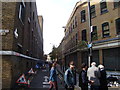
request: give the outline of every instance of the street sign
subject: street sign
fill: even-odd
[[[87,45],[89,49],[90,48],[92,47],[92,46],[92,43]]]
[[[29,84],[27,82],[24,74],[22,74],[18,80],[17,79],[16,83],[25,84]]]
[[[32,68],[31,68],[28,73],[30,74],[34,74],[35,73]]]

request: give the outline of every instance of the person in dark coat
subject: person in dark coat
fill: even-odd
[[[100,70],[101,77],[100,78],[100,90],[108,90],[107,83],[106,72],[103,65],[99,65],[98,67]]]
[[[74,90],[75,80],[75,75],[74,71],[75,65],[73,61],[70,61],[69,63],[69,67],[65,72],[64,78],[65,84],[65,89],[68,90]]]
[[[79,85],[81,88],[81,90],[88,90],[88,84],[89,80],[88,82],[87,71],[87,66],[84,62],[82,65],[82,70],[79,75]]]

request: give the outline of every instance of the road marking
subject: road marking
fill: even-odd
[[[43,84],[48,84],[49,86],[49,82],[43,82]]]
[[[44,78],[50,78],[48,76],[44,76]]]
[[[49,85],[43,85],[43,88],[49,88]]]
[[[49,83],[48,77],[49,78],[48,76],[44,76],[43,87],[44,88],[49,88],[50,84]]]

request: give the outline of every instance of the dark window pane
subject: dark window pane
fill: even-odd
[[[87,41],[87,36],[86,33],[87,35],[86,30],[82,30],[82,41]]]
[[[120,34],[120,18],[116,19],[116,32],[119,36]]]
[[[97,34],[97,26],[93,26],[92,36],[92,40],[97,40],[98,39]]]
[[[84,10],[82,11],[81,12],[81,22],[85,22],[86,20],[85,14],[85,10]]]
[[[120,1],[117,2],[116,0],[114,2],[114,8],[116,8],[120,6]]]

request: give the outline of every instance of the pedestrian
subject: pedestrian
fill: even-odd
[[[91,86],[90,85],[91,90],[99,90],[100,84],[99,77],[100,79],[100,72],[98,68],[97,66],[96,68],[96,64],[97,63],[93,62],[91,63],[91,67],[88,68],[87,75],[90,81],[92,81]]]
[[[100,90],[108,90],[107,84],[106,71],[107,70],[105,70],[103,65],[99,65],[98,67],[100,71],[101,77],[99,78],[100,80]]]
[[[50,84],[49,90],[52,90],[54,86],[55,90],[58,90],[57,79],[56,68],[56,64],[58,63],[54,62],[52,65],[50,72],[49,84]]]
[[[52,62],[49,62],[49,71],[50,71],[52,66]]]
[[[66,90],[74,90],[75,81],[75,77],[74,70],[75,66],[73,61],[70,61],[69,63],[69,67],[65,72],[64,80],[65,82],[65,86]]]
[[[79,75],[79,85],[81,88],[81,90],[88,90],[88,85],[89,81],[87,75],[87,65],[84,63],[81,65],[82,69]]]

